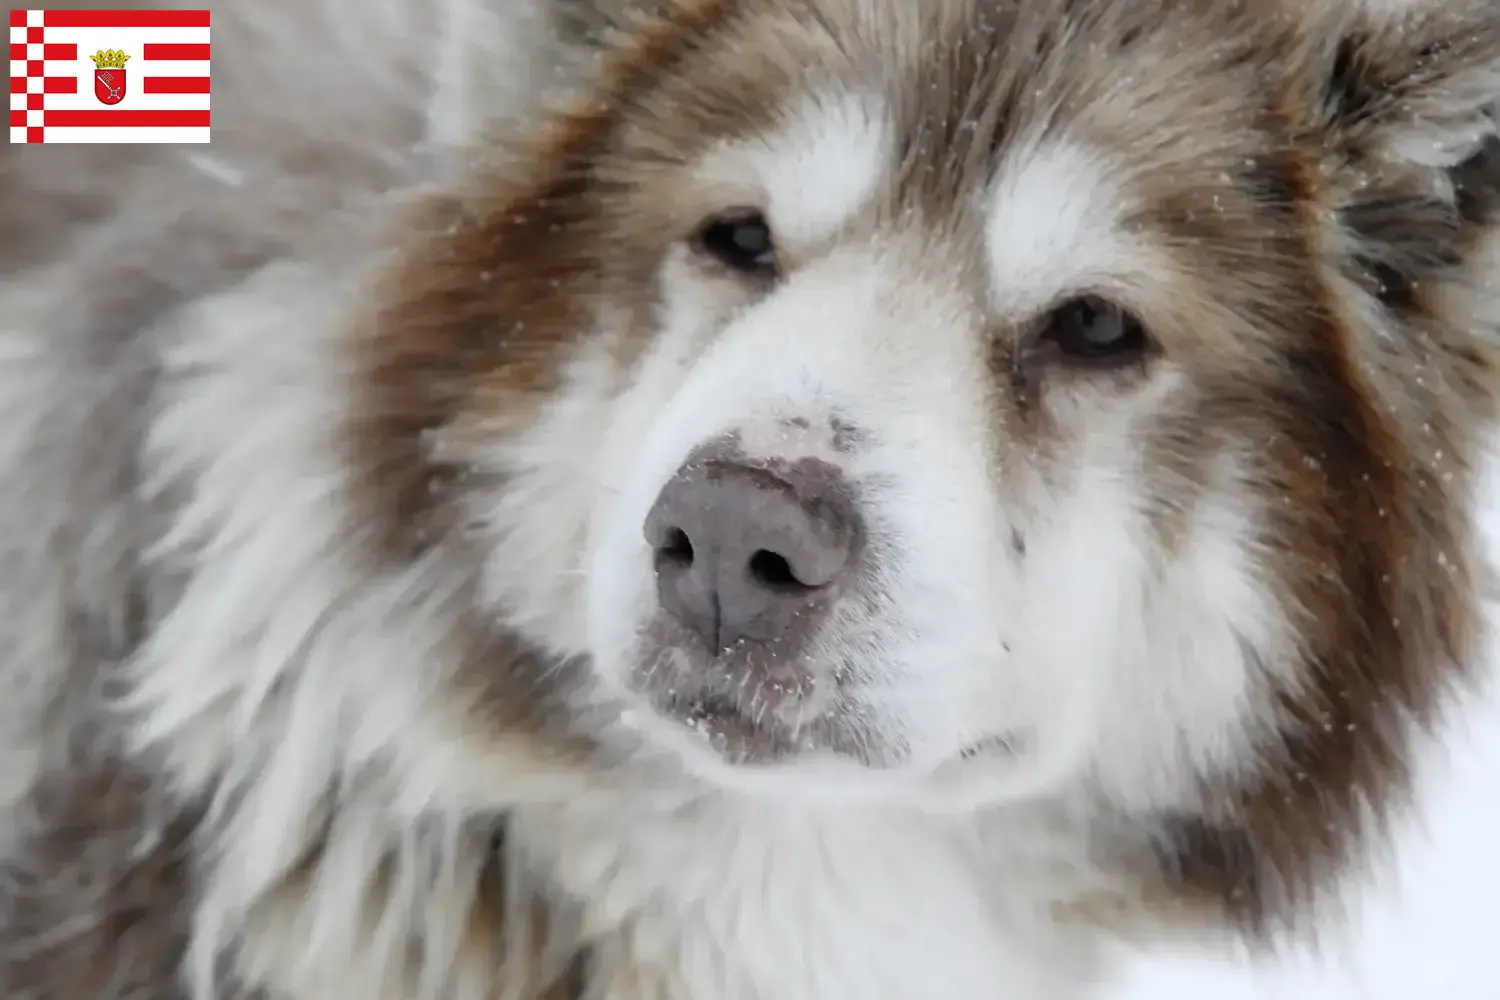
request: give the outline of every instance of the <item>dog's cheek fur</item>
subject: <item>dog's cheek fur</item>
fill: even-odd
[[[398,566],[380,563],[384,536],[350,529],[373,521],[361,515],[339,430],[352,407],[340,345],[318,340],[268,355],[262,347],[287,322],[340,324],[368,289],[360,280],[339,288],[335,269],[274,268],[178,317],[179,348],[165,353],[170,372],[148,453],[154,468],[179,470],[193,485],[173,531],[158,547],[158,558],[184,572],[183,591],[130,663],[137,751],[160,760],[178,796],[208,810],[198,835],[211,845],[198,898],[192,971],[202,983],[225,950],[245,977],[303,991],[345,960],[367,972],[359,992],[375,996],[414,975],[392,949],[387,964],[353,958],[372,946],[365,934],[414,934],[421,921],[425,971],[456,990],[478,990],[511,943],[454,922],[454,903],[484,919],[506,914],[524,920],[522,866],[512,872],[508,899],[484,873],[496,860],[490,816],[512,792],[546,798],[576,791],[583,746],[573,742],[565,699],[569,674],[480,615],[466,563],[437,544]],[[230,415],[253,406],[278,414],[221,446],[212,444]],[[374,929],[349,923],[354,911],[371,915]],[[309,953],[303,933],[320,943]]]
[[[1333,13],[1338,32],[1312,34],[1282,110],[1289,120],[1308,122],[1300,156],[1283,162],[1274,186],[1301,208],[1300,228],[1319,267],[1311,273],[1301,346],[1287,354],[1276,402],[1288,418],[1262,453],[1261,483],[1268,502],[1270,568],[1306,647],[1295,680],[1278,686],[1278,738],[1262,747],[1257,779],[1208,780],[1203,814],[1165,825],[1164,873],[1187,896],[1201,892],[1258,935],[1290,919],[1311,920],[1340,870],[1360,864],[1386,817],[1407,799],[1414,738],[1438,723],[1443,702],[1462,688],[1479,661],[1484,628],[1476,601],[1488,570],[1472,517],[1494,427],[1500,342],[1500,299],[1484,248],[1494,239],[1500,168],[1494,113],[1500,98],[1500,26],[1483,6],[1454,5],[1388,14]]]

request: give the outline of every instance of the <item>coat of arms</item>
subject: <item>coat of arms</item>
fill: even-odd
[[[116,105],[125,98],[127,80],[125,62],[131,57],[121,50],[101,50],[90,56],[96,67],[95,74],[95,95],[100,102],[106,105]]]

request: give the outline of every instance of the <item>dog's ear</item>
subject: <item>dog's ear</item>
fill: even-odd
[[[1292,115],[1303,115],[1305,146],[1322,159],[1321,175],[1312,181],[1325,218],[1335,222],[1330,245],[1343,272],[1363,286],[1395,316],[1414,316],[1427,293],[1456,281],[1472,283],[1474,260],[1500,228],[1500,7],[1492,0],[1309,0],[1296,11],[1298,39]]]
[[[1307,56],[1312,72],[1305,77],[1313,91],[1304,96],[1330,155],[1394,167],[1452,169],[1469,161],[1500,134],[1500,8],[1490,0],[1308,0]]]

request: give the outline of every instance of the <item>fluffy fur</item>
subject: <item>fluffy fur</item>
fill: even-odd
[[[5,784],[0,991],[14,1000],[99,998],[769,1000],[1081,997],[1103,982],[1112,941],[1210,927],[1260,940],[1315,928],[1405,800],[1410,754],[1481,667],[1479,488],[1496,427],[1500,333],[1500,30],[1487,1],[1392,4],[1088,0],[531,0],[498,4],[279,0],[215,9],[214,144],[200,149],[31,149],[0,153],[0,432]],[[868,570],[809,642],[823,700],[772,710],[768,677],[743,661],[697,664],[663,625],[640,524],[662,484],[703,444],[727,435],[752,457],[828,462],[852,485],[868,529]],[[1125,368],[1086,369],[1041,349],[1037,325],[1060,301],[1105,296],[1143,319],[1153,349]],[[764,211],[777,241],[777,273],[766,282],[724,272],[692,240],[705,218],[746,205]],[[721,720],[687,719],[677,689],[700,684],[723,668],[783,744],[772,762],[735,751]]]

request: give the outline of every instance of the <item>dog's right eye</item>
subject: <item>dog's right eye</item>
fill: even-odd
[[[1085,296],[1067,302],[1055,309],[1047,316],[1040,333],[1040,340],[1052,346],[1062,358],[1073,363],[1097,366],[1129,364],[1148,354],[1152,346],[1150,338],[1140,320],[1117,305],[1092,296]]]
[[[758,276],[773,275],[777,267],[775,247],[769,224],[761,212],[751,209],[739,209],[716,215],[704,222],[695,237],[694,244],[698,251],[736,272]]]

